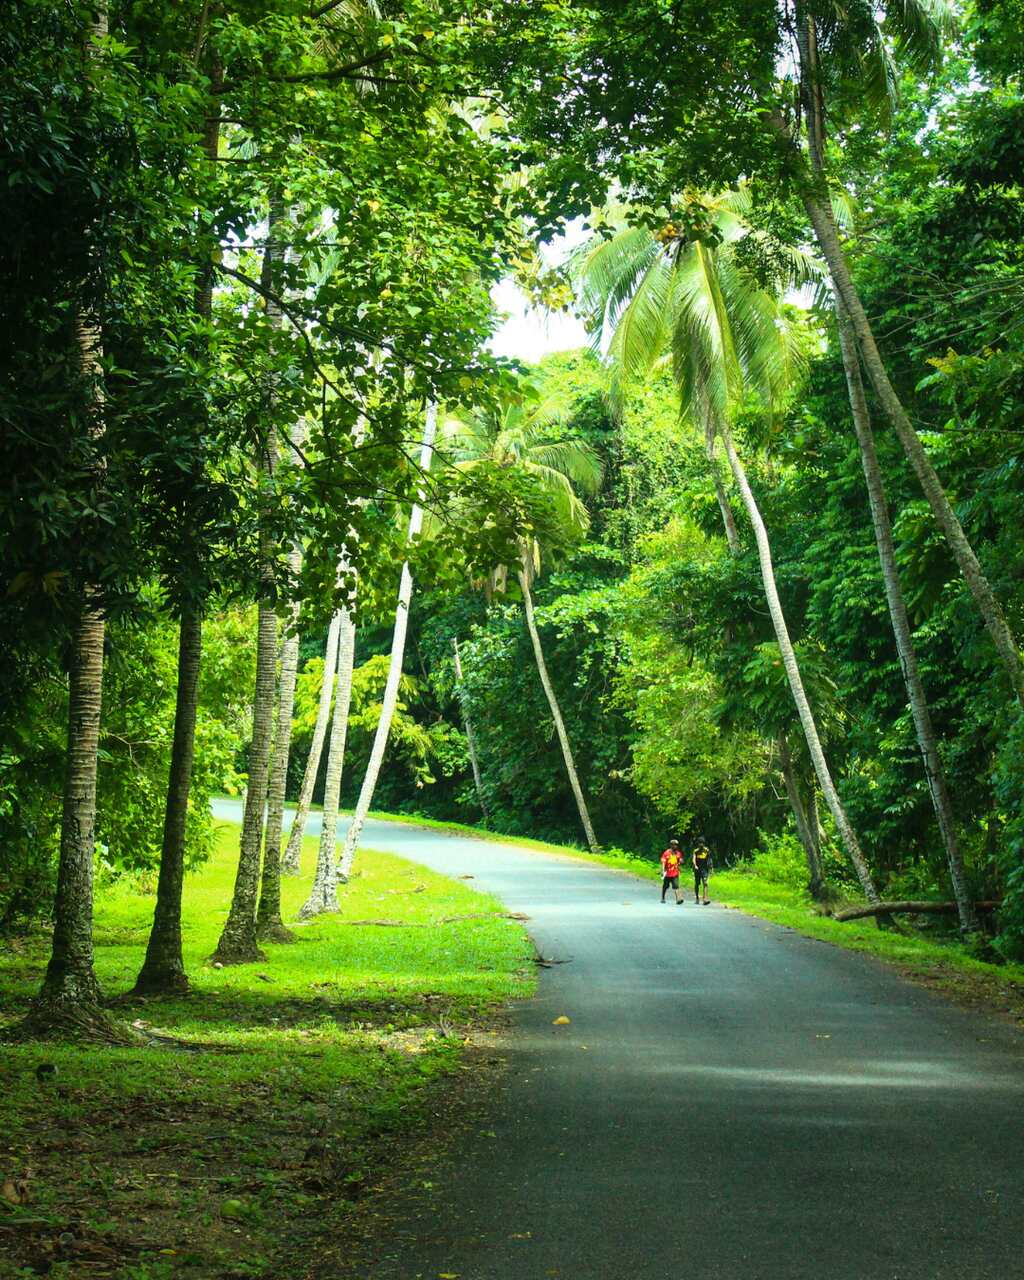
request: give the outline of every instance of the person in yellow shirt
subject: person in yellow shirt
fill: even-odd
[[[703,901],[703,905],[708,905],[710,900],[708,896],[708,882],[712,867],[712,861],[711,854],[702,837],[698,836],[692,857],[694,876],[695,904]]]

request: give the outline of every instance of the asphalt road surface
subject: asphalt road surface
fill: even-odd
[[[657,885],[582,862],[401,825],[370,821],[364,841],[454,876],[465,875],[530,918],[528,926],[541,955],[569,961],[541,971],[539,994],[514,1010],[508,1074],[493,1100],[486,1128],[458,1136],[447,1185],[426,1204],[411,1193],[407,1215],[366,1274],[367,1280],[409,1280],[457,1275],[460,1280],[800,1280],[1011,1280],[1024,1275],[1024,1066],[1021,1035],[993,1018],[957,1009],[870,960],[720,907],[659,905]]]

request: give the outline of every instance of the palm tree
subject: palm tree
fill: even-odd
[[[338,910],[336,834],[354,664],[355,628],[349,609],[343,606],[336,616],[338,622],[337,658],[338,684],[330,737],[318,856],[310,895],[298,912],[303,918]]]
[[[921,441],[889,377],[848,264],[826,188],[825,121],[853,102],[855,113],[885,119],[894,102],[898,68],[889,43],[894,40],[896,55],[915,71],[930,72],[941,60],[943,37],[954,28],[954,11],[946,0],[902,0],[885,6],[884,23],[880,23],[876,6],[857,0],[851,5],[835,6],[829,14],[811,14],[799,3],[795,11],[795,37],[800,73],[799,89],[803,108],[796,118],[805,123],[812,180],[802,185],[802,198],[830,274],[838,305],[844,310],[859,355],[885,415],[893,427],[977,605],[1017,699],[1024,704],[1024,665],[1015,639],[999,603]],[[786,121],[777,115],[774,125],[786,138],[793,138]],[[851,403],[856,393],[850,386]]]
[[[343,881],[348,880],[366,817],[370,809],[398,700],[413,583],[411,571],[407,560],[402,566],[389,666],[380,715],[364,777],[348,831],[339,867],[339,874]],[[432,403],[427,407],[420,456],[420,470],[424,474],[430,470],[437,424],[437,407]],[[424,509],[419,501],[411,507],[406,540],[410,543],[421,533]],[[348,681],[351,688],[351,666]],[[339,705],[342,698],[339,684]]]
[[[329,627],[325,648],[317,714],[300,790],[298,801],[281,867],[282,874],[298,875],[300,870],[301,847],[330,718],[338,656],[338,640],[342,617],[340,610],[334,614]]]
[[[202,652],[205,590],[182,604],[180,616],[176,701],[156,901],[146,955],[133,989],[137,994],[180,993],[189,989],[183,958],[181,930],[181,907],[184,876],[187,820],[195,745]],[[200,249],[201,263],[196,282],[195,311],[200,323],[210,324],[213,311],[213,264],[209,245],[203,242]],[[203,130],[202,152],[209,171],[216,171],[220,137],[219,112],[208,110]],[[221,72],[214,65],[212,79],[215,88]],[[203,45],[198,43],[192,60],[197,61]]]
[[[113,1033],[98,1009],[100,993],[93,962],[93,867],[95,848],[96,793],[106,622],[97,584],[86,582],[72,637],[66,753],[52,949],[34,1017],[43,1023],[71,1018],[86,1021],[101,1035]],[[74,312],[74,334],[80,374],[87,402],[87,433],[99,456],[104,432],[103,412],[105,400],[102,360],[102,335],[98,319],[79,305]],[[107,35],[107,8],[102,3],[86,37],[86,56],[90,63],[95,55],[96,41]],[[96,461],[95,468],[98,478],[103,464]]]
[[[452,637],[456,694],[461,707],[466,731],[466,740],[479,807],[485,820],[489,817],[488,808],[483,788],[476,737],[469,710],[468,701],[464,684],[460,650],[457,637]]]
[[[247,783],[238,864],[230,909],[213,958],[221,963],[244,963],[262,958],[256,935],[256,915],[274,718],[278,640],[278,620],[274,600],[273,544],[267,516],[268,495],[276,466],[276,443],[272,430],[266,430],[258,446],[257,469],[261,515],[259,533],[260,596],[258,604],[256,672]],[[267,317],[273,328],[280,328],[284,318],[279,304],[269,293],[282,249],[275,233],[283,216],[283,202],[279,193],[271,193],[267,243],[263,257],[263,281],[268,290]],[[268,388],[268,403],[273,401],[273,386]]]
[[[777,590],[769,536],[733,438],[728,414],[743,393],[756,391],[769,404],[779,399],[792,379],[800,357],[799,344],[776,295],[759,286],[734,250],[745,238],[758,236],[743,219],[750,202],[749,192],[743,189],[699,201],[696,211],[706,224],[705,238],[679,237],[671,224],[658,235],[644,228],[626,228],[610,239],[596,238],[578,252],[573,267],[581,303],[597,333],[611,333],[610,355],[625,381],[643,374],[669,352],[683,411],[701,422],[712,458],[714,438],[720,437],[755,538],[765,596],[794,703],[819,783],[866,897],[873,903],[879,900],[871,872],[832,779]],[[814,278],[815,264],[798,250],[787,250],[787,284]]]
[[[498,409],[447,421],[446,437],[455,465],[466,471],[484,463],[518,468],[550,498],[554,508],[556,527],[569,537],[583,533],[589,525],[589,515],[576,490],[594,494],[601,484],[602,466],[595,452],[585,441],[559,438],[554,428],[561,406],[540,396],[522,396],[504,401]],[[519,561],[515,570],[523,600],[525,617],[540,681],[547,699],[587,845],[592,852],[600,852],[561,709],[547,667],[534,610],[531,588],[541,567],[541,543],[535,536],[521,539]],[[509,567],[497,566],[488,580],[491,589],[504,589]]]
[[[294,936],[283,924],[280,904],[281,838],[292,730],[292,720],[297,674],[300,638],[297,628],[299,609],[297,602],[292,605],[285,635],[282,641],[272,761],[268,783],[262,874],[256,920],[258,938],[282,942],[294,941]],[[307,425],[300,419],[294,424],[291,434],[293,452],[299,453],[305,441]],[[293,576],[298,573],[302,562],[302,547],[297,542],[289,553],[289,568]]]
[[[861,374],[862,359],[884,410],[891,421],[977,603],[1018,699],[1024,701],[1024,671],[1013,635],[937,475],[890,382],[847,266],[831,204],[820,200],[820,191],[808,190],[805,205],[830,268],[834,291],[837,327],[852,416],[868,490],[871,513],[892,626],[925,771],[945,851],[962,931],[977,931],[978,921],[968,889],[957,829],[929,709],[919,671],[908,615],[897,570],[890,517]],[[810,164],[819,185],[826,178],[825,97],[853,73],[867,92],[856,95],[869,110],[887,116],[895,100],[896,75],[886,36],[895,36],[898,51],[913,68],[927,73],[941,58],[941,37],[952,30],[955,17],[943,0],[903,0],[886,14],[887,31],[882,30],[875,9],[836,14],[823,27],[817,18],[799,9],[796,14],[796,37]],[[851,23],[859,25],[859,37],[852,46],[849,38]],[[828,55],[822,59],[823,36]]]

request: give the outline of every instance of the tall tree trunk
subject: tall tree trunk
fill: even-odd
[[[72,1016],[89,1017],[101,997],[93,961],[93,884],[99,732],[102,700],[105,618],[95,583],[85,583],[81,608],[73,631],[60,843],[51,953],[34,1015],[42,1022]],[[102,336],[98,322],[86,318],[80,305],[75,314],[74,333],[80,371],[88,401],[87,434],[98,449],[104,436],[103,408],[105,401],[102,365]],[[86,64],[92,60],[92,40],[107,35],[107,12],[102,4],[86,38]],[[97,479],[102,475],[102,460],[95,467]]]
[[[456,687],[465,725],[468,752],[470,760],[479,807],[485,820],[489,817],[488,809],[483,789],[475,734],[468,708],[468,703],[463,682],[463,676],[460,651],[457,637],[453,637],[454,665],[456,681]]]
[[[810,892],[816,900],[822,896],[824,881],[817,844],[813,838],[792,767],[788,744],[783,734],[779,739],[780,758],[785,785],[796,828],[808,862]],[[740,551],[740,539],[738,529],[720,472],[716,451],[717,431],[714,417],[708,413],[705,423],[705,447],[730,553],[735,557]],[[731,642],[731,627],[726,635]]]
[[[349,877],[365,820],[370,808],[387,744],[394,712],[397,705],[413,584],[409,564],[405,562],[402,569],[389,666],[382,702],[381,714],[377,726],[366,771],[346,838],[338,874],[344,883]],[[430,471],[437,416],[436,404],[427,406],[420,456],[421,472]],[[406,541],[411,543],[420,532],[423,515],[422,506],[416,501],[411,510]]]
[[[743,466],[736,450],[728,423],[723,419],[718,425],[731,469],[755,536],[766,599],[799,719],[804,732],[810,756],[823,793],[866,897],[872,904],[880,900],[868,865],[833,782],[824,754],[813,713],[809,704],[777,590],[768,534]]]
[[[189,986],[182,956],[181,911],[188,809],[194,751],[202,645],[203,606],[197,602],[183,605],[180,620],[176,702],[156,904],[146,955],[134,988],[138,994],[177,993],[187,991]],[[203,136],[203,152],[210,168],[216,166],[219,141],[219,98],[220,66],[213,68],[213,99],[206,107],[207,115]],[[195,311],[200,320],[209,325],[212,316],[213,268],[210,256],[200,265],[195,294]],[[201,22],[196,45],[197,55],[202,46],[205,22]],[[203,431],[207,425],[204,420],[198,430]]]
[[[568,735],[553,686],[548,671],[535,618],[528,576],[525,570],[520,570],[518,577],[523,596],[525,614],[538,672],[551,712],[560,744],[565,766],[589,849],[593,854],[600,851],[581,784],[578,776]]]
[[[179,993],[189,989],[182,953],[181,910],[184,869],[185,837],[194,748],[202,642],[202,613],[196,608],[185,613],[180,624],[177,693],[171,759],[156,904],[144,962],[133,988],[136,994]]]
[[[1024,666],[1015,640],[1000,605],[933,466],[891,382],[848,265],[828,198],[823,195],[823,134],[821,104],[821,81],[813,22],[807,17],[797,23],[804,95],[815,107],[808,113],[811,166],[818,181],[817,189],[808,186],[803,193],[803,202],[823,254],[838,301],[844,307],[865,368],[886,417],[895,430],[937,522],[970,589],[1018,701],[1024,703]]]
[[[338,640],[342,614],[338,612],[332,617],[325,648],[323,672],[317,713],[310,748],[305,767],[296,810],[282,862],[282,874],[297,875],[300,870],[301,848],[310,809],[324,743],[331,714],[338,654]]]
[[[787,794],[797,828],[798,837],[804,850],[808,868],[808,889],[814,899],[820,899],[824,888],[824,879],[821,866],[819,846],[811,824],[811,819],[804,807],[791,754],[785,734],[779,734],[778,743],[781,769]]]
[[[709,417],[705,424],[705,447],[717,500],[719,506],[729,550],[734,556],[740,551],[740,538],[734,515],[721,477],[716,450],[716,433],[714,421]]]
[[[75,630],[69,696],[67,751],[52,950],[40,996],[41,1004],[95,1005],[101,994],[93,967],[92,925],[97,763],[102,691],[105,618],[89,593]]]
[[[260,577],[253,724],[238,865],[230,910],[213,958],[220,963],[244,963],[262,958],[256,935],[256,915],[274,719],[277,657],[278,621],[274,605],[274,579],[273,550],[268,517],[269,492],[276,465],[276,439],[271,425],[261,443],[258,460],[260,520],[259,543]],[[269,292],[274,286],[275,261],[282,255],[274,233],[282,218],[283,204],[279,194],[270,194],[267,245],[263,257],[262,282]],[[275,329],[283,323],[279,305],[267,299],[267,315]],[[268,409],[273,406],[274,390],[271,384],[267,392]]]
[[[284,926],[281,916],[281,840],[290,751],[300,638],[297,628],[299,608],[296,603],[292,608],[282,645],[275,733],[269,783],[262,874],[257,919],[257,935],[260,939],[287,942],[294,941],[294,935]],[[299,419],[292,429],[291,442],[294,453],[299,454],[306,437],[305,422]],[[302,561],[301,547],[296,543],[289,556],[289,567],[293,575],[298,574]]]
[[[336,834],[351,695],[355,644],[355,625],[347,607],[338,612],[339,628],[337,651],[338,682],[330,739],[318,856],[314,878],[309,897],[298,913],[304,918],[314,915],[338,910]]]
[[[978,921],[967,885],[959,838],[931,716],[919,670],[908,614],[899,578],[891,522],[852,330],[842,302],[837,299],[836,311],[840,343],[853,419],[865,477],[874,531],[893,631],[929,788],[945,851],[962,930],[967,933],[978,929]]]

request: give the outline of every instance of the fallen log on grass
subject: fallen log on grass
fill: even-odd
[[[956,914],[958,909],[955,902],[904,900],[862,905],[840,909],[834,912],[832,918],[838,921],[848,921],[873,916],[900,914]],[[996,910],[1002,905],[1001,901],[993,900],[985,900],[974,903],[975,910],[980,912]]]

